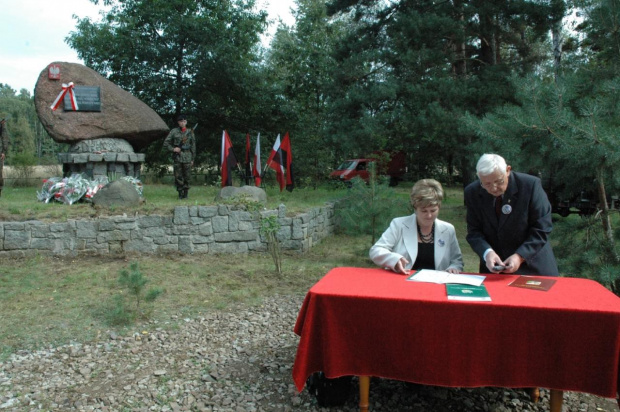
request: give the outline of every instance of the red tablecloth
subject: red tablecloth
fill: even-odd
[[[551,389],[586,392],[605,397],[616,397],[619,387],[620,335],[620,299],[597,282],[585,279],[559,278],[549,291],[540,291],[507,286],[517,275],[488,275],[484,282],[492,302],[447,301],[445,285],[407,281],[405,277],[382,269],[344,268],[333,269],[308,292],[295,324],[295,332],[301,337],[293,369],[293,378],[298,390],[302,390],[308,376],[315,371],[324,371],[329,378],[347,375],[367,375],[434,385],[457,387],[497,386],[502,387],[542,387]]]

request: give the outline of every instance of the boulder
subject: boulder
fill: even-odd
[[[216,197],[216,200],[225,199],[229,199],[237,197],[242,197],[244,196],[254,201],[262,203],[266,203],[267,199],[266,192],[262,189],[258,187],[252,186],[232,187],[234,186],[226,186],[222,188]]]
[[[169,128],[157,113],[142,101],[105,78],[95,71],[81,64],[62,62],[54,62],[60,66],[61,80],[48,79],[48,68],[41,71],[35,86],[34,97],[37,114],[46,131],[56,142],[73,144],[85,140],[104,138],[115,138],[127,140],[136,151],[167,135]],[[101,111],[65,111],[62,104],[54,112],[50,107],[62,89],[62,84],[72,82],[77,86],[100,86]]]
[[[134,153],[133,147],[126,141],[121,139],[101,138],[102,139],[80,141],[69,148],[69,152],[74,153]]]
[[[93,196],[92,201],[95,206],[110,207],[137,206],[141,204],[144,200],[139,194],[133,184],[123,179],[112,181],[112,182],[103,187]]]

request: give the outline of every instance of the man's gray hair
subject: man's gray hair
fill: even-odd
[[[506,172],[507,164],[504,158],[496,154],[483,154],[480,158],[477,164],[476,169],[478,177],[491,175],[497,171]]]

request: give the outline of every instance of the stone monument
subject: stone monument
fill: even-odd
[[[261,203],[266,204],[267,198],[265,190],[261,188],[253,186],[245,185],[241,187],[227,186],[223,187],[218,193],[215,199],[216,201],[221,200],[229,199],[242,196],[242,197],[246,197],[250,200]]]
[[[157,113],[142,101],[84,65],[64,62],[53,62],[40,73],[34,90],[36,111],[40,121],[49,135],[57,142],[71,144],[69,151],[58,155],[63,165],[63,174],[67,176],[73,173],[83,173],[91,178],[113,174],[117,177],[128,176],[139,178],[142,164],[146,155],[136,152],[156,140],[164,138],[170,129]]]
[[[93,196],[92,201],[95,206],[109,207],[118,206],[139,206],[144,200],[130,182],[120,179],[108,184],[102,188]]]

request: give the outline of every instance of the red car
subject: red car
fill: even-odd
[[[335,170],[330,174],[330,178],[334,180],[338,180],[343,182],[349,184],[352,179],[358,176],[366,182],[369,180],[369,164],[383,158],[389,159],[386,165],[385,164],[382,168],[380,164],[377,172],[381,175],[386,175],[390,177],[390,185],[393,186],[397,185],[407,171],[405,164],[405,152],[399,152],[389,153],[385,152],[374,152],[373,155],[377,155],[377,158],[371,157],[346,160]]]

